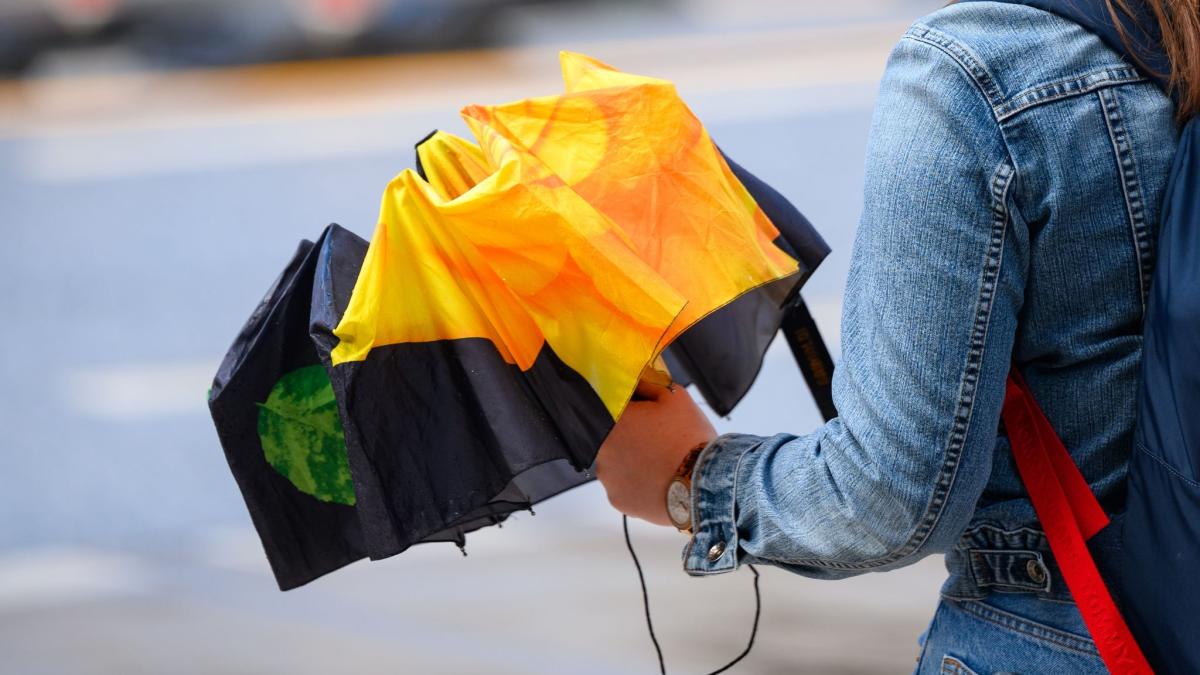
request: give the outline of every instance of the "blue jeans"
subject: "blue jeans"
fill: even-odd
[[[1074,674],[1107,673],[1074,603],[1043,599],[1030,594],[1010,594],[996,592],[981,600],[942,600],[927,631],[920,638],[922,650],[915,673],[919,675],[933,674],[978,675],[997,673],[1070,673]]]

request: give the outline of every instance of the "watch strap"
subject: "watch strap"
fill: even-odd
[[[693,522],[690,503],[692,483],[692,476],[697,462],[701,454],[708,447],[708,441],[697,445],[687,453],[677,469],[668,489],[667,505],[669,514],[673,502],[672,493],[678,491],[678,487],[682,487],[687,493],[686,505],[687,509],[687,519],[686,524],[671,516],[672,524],[681,532],[691,535]]]
[[[686,455],[676,471],[673,480],[677,480],[681,481],[690,488],[692,481],[692,475],[696,464],[700,455],[707,447],[709,443],[706,441],[696,446]]]

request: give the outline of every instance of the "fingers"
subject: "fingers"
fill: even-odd
[[[671,393],[673,385],[666,385],[655,383],[644,379],[639,381],[634,396],[633,400],[641,400],[656,401]]]

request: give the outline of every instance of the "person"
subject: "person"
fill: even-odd
[[[1000,422],[1007,372],[1019,370],[1108,514],[1121,512],[1133,433],[1142,333],[1162,198],[1178,137],[1177,118],[1195,113],[1200,96],[1200,23],[1195,0],[1145,0],[1145,16],[1157,17],[1170,60],[1178,105],[1151,80],[1079,24],[1042,9],[1016,4],[966,2],[947,6],[911,25],[889,57],[870,131],[864,203],[847,280],[842,321],[842,357],[834,375],[833,394],[839,415],[808,435],[715,434],[685,390],[644,385],[601,448],[594,470],[614,507],[629,515],[685,530],[684,569],[691,575],[719,574],[749,563],[770,564],[811,578],[834,579],[903,567],[931,554],[944,554],[948,575],[918,658],[917,672],[1106,672],[1053,557],[1018,474]]]

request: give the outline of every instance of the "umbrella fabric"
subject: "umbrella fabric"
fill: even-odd
[[[567,94],[492,106],[468,106],[462,114],[488,156],[496,152],[491,145],[509,143],[538,159],[554,177],[617,225],[633,251],[688,302],[663,338],[664,347],[695,322],[749,290],[796,273],[798,262],[773,243],[780,233],[731,170],[707,132],[668,81],[624,73],[581,54],[565,52],[560,55]]]
[[[581,391],[577,377],[549,355],[537,361],[525,379],[485,341],[477,339],[397,345],[371,352],[366,360],[332,368],[330,355],[339,342],[333,332],[345,312],[367,251],[366,241],[337,227],[324,236],[317,258],[309,333],[329,371],[345,428],[348,455],[354,478],[358,510],[371,558],[391,556],[417,543],[451,541],[463,547],[466,532],[501,522],[506,516],[591,479],[591,475],[577,470],[563,436],[578,444],[599,444],[608,428],[590,428],[570,417],[572,409],[604,410],[594,398],[581,403],[573,400]],[[540,385],[560,397],[555,419],[570,426],[561,432],[526,390]],[[497,465],[496,458],[507,458],[508,466]],[[495,435],[494,447],[484,439]]]
[[[622,73],[605,64],[580,54],[562,53],[561,60],[569,96],[526,100],[499,106],[470,106],[463,112],[476,134],[485,123],[529,150],[589,202],[621,224],[644,256],[654,256],[669,246],[674,259],[688,261],[673,269],[672,281],[685,289],[714,282],[712,251],[724,249],[720,244],[690,236],[715,212],[729,207],[728,201],[711,197],[731,188],[738,200],[752,199],[754,217],[767,219],[754,230],[756,244],[771,253],[763,237],[775,230],[773,244],[796,260],[797,274],[752,289],[706,316],[704,305],[692,303],[681,313],[664,355],[676,382],[695,385],[717,415],[727,415],[745,395],[760,369],[764,353],[783,322],[806,327],[806,334],[816,335],[806,307],[795,294],[829,252],[829,248],[810,223],[786,198],[717,150],[704,129],[667,81]],[[457,198],[491,173],[484,152],[472,142],[437,131],[418,144],[418,172],[448,199]],[[819,399],[828,387],[828,376],[807,378]],[[745,232],[733,231],[730,238],[734,247],[746,239]],[[826,357],[823,371],[831,369]]]
[[[670,344],[663,354],[666,362],[657,368],[670,371],[670,379],[685,385],[694,385],[717,415],[728,415],[749,389],[760,369],[765,352],[782,325],[796,328],[787,331],[789,338],[802,332],[813,347],[803,350],[793,348],[817,399],[826,398],[832,365],[798,290],[828,254],[829,248],[808,220],[781,194],[722,153],[723,160],[780,233],[773,243],[797,260],[797,274],[749,291],[690,326]],[[417,144],[417,173],[449,200],[460,196],[489,174],[486,159],[478,146],[453,134],[435,131]],[[818,365],[819,373],[810,374],[813,350],[825,355]],[[655,374],[647,371],[642,378],[651,380]]]
[[[363,360],[372,347],[478,337],[492,343],[506,361],[527,370],[546,343],[573,370],[585,376],[614,418],[623,409],[643,367],[657,355],[658,345],[688,301],[631,250],[622,232],[576,193],[558,183],[534,157],[504,145],[502,167],[462,197],[449,201],[409,169],[392,181],[384,195],[379,222],[347,310],[335,332],[340,342],[331,354],[334,365]]]
[[[328,360],[345,427],[360,512],[371,557],[392,555],[438,531],[490,512],[499,495],[520,490],[521,475],[537,470],[577,484],[645,371],[671,342],[695,322],[758,287],[797,277],[797,261],[772,243],[780,234],[732,172],[703,128],[667,82],[622,74],[584,56],[563,54],[567,94],[463,111],[479,144],[442,134],[421,145],[425,178],[405,170],[390,183],[382,199],[378,225],[351,294],[332,331]]]
[[[752,290],[698,321],[672,343],[663,354],[674,380],[685,385],[694,385],[717,415],[727,416],[743,398],[758,375],[767,349],[782,326],[810,389],[828,419],[834,414],[829,394],[829,381],[832,374],[832,362],[816,327],[799,293],[800,289],[831,250],[805,216],[777,191],[723,154],[725,162],[779,232],[774,244],[797,260],[797,275]],[[795,336],[803,336],[805,349],[797,348]]]
[[[318,248],[305,240],[245,324],[220,366],[209,394],[209,405],[228,463],[241,491],[280,588],[290,589],[365,556],[362,532],[354,507],[356,500],[347,461],[341,425],[330,381],[308,334],[312,285]]]
[[[442,131],[434,131],[417,144],[416,174],[448,200],[456,199],[488,176],[489,172],[486,159],[478,146],[463,138]],[[656,359],[642,371],[642,379],[666,386],[673,381],[667,370],[667,364],[661,359]]]

